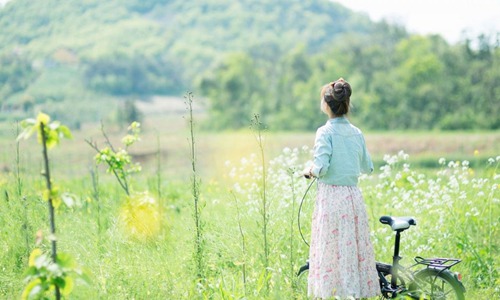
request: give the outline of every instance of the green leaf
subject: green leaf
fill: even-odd
[[[18,134],[17,141],[18,141],[22,139],[28,139],[37,129],[37,125],[35,119],[26,119],[22,121],[21,121],[20,125],[23,130],[22,131],[19,135]]]
[[[50,116],[42,112],[40,112],[37,116],[37,123],[44,123],[42,124],[47,125],[50,121]]]
[[[23,129],[23,131],[18,135],[17,140],[29,138],[34,132],[38,132],[37,137],[38,142],[42,144],[44,135],[47,148],[50,149],[57,145],[59,142],[61,137],[72,138],[71,132],[68,127],[64,126],[58,121],[54,121],[50,123],[50,116],[43,113],[39,113],[36,120],[31,118],[23,120],[20,124]],[[43,132],[41,131],[42,123],[44,128]]]
[[[73,138],[72,134],[70,130],[67,126],[61,125],[58,130],[59,130],[59,133],[63,135],[62,136],[68,139],[72,139]]]
[[[62,201],[61,197],[54,197],[56,198],[52,198],[52,204],[55,209],[58,209],[60,206],[62,202]]]
[[[57,145],[59,142],[59,136],[57,132],[49,129],[47,129],[46,131],[45,129],[46,139],[46,145],[48,149],[50,149]]]
[[[77,265],[76,262],[72,256],[66,253],[60,252],[57,256],[57,263],[60,267],[68,269],[72,269],[76,268]]]
[[[29,260],[29,264],[28,264],[30,267],[35,265],[35,259],[42,255],[42,251],[38,248],[36,248],[30,253]]]
[[[61,293],[66,296],[68,296],[72,291],[74,287],[74,281],[72,277],[67,276],[66,278],[65,276],[65,284],[64,286],[60,286],[61,288]]]
[[[54,277],[53,284],[61,289],[65,288],[66,284],[66,278],[64,277],[56,277],[55,279]]]
[[[42,198],[44,201],[48,201],[50,198],[50,194],[51,196],[50,190],[46,189],[42,192]]]
[[[44,291],[44,287],[42,285],[38,284],[39,285],[34,286],[31,290],[28,296],[28,299],[39,299],[39,297],[43,295]]]
[[[266,275],[266,270],[262,270],[257,281],[257,293],[261,293],[260,292],[267,283],[269,281],[271,273],[270,275],[270,273]]]
[[[31,266],[27,268],[23,274],[23,276],[26,278],[23,280],[27,281],[30,281],[32,277],[37,274],[37,270],[36,267],[32,266]]]
[[[136,121],[135,121],[131,123],[128,128],[129,131],[136,132],[139,130],[140,130],[141,123]]]
[[[126,135],[126,136],[122,138],[122,142],[125,146],[129,146],[133,144],[137,139],[135,136],[131,135]]]
[[[22,300],[33,298],[41,294],[42,291],[41,280],[38,278],[34,280],[28,283],[28,284],[23,291],[22,296],[21,294],[21,299],[24,299]]]

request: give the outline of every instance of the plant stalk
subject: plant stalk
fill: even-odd
[[[128,196],[130,196],[128,185],[126,178],[126,173],[122,170],[121,169],[121,174],[123,179],[120,178],[120,176],[115,169],[112,169],[112,171],[115,177],[120,185]],[[91,141],[86,139],[85,142],[98,153],[100,153],[100,151],[96,144]],[[112,151],[115,152],[112,146],[110,146]],[[108,144],[109,145],[110,145],[109,141]]]
[[[264,260],[265,274],[267,279],[269,264],[269,254],[268,233],[268,229],[269,215],[268,208],[269,204],[267,200],[267,194],[266,190],[267,180],[265,157],[262,133],[262,123],[260,122],[260,118],[258,114],[255,114],[253,122],[256,127],[257,139],[258,144],[261,157],[262,170],[261,193],[261,199],[262,203],[261,212],[263,224],[262,225],[262,229],[264,248]],[[270,282],[266,281],[267,288],[269,288],[269,283]]]
[[[51,254],[52,260],[55,264],[57,261],[57,254],[56,235],[55,237],[56,231],[54,209],[51,193],[52,193],[52,187],[50,175],[49,162],[47,147],[46,142],[47,138],[45,134],[45,126],[43,122],[41,122],[40,125],[43,149],[43,155],[45,168],[44,172],[44,176],[46,180],[46,185],[48,192],[49,190],[48,197],[48,205],[50,222],[51,244],[52,253]],[[57,300],[60,300],[61,296],[60,291],[58,286],[56,284],[55,289],[55,295]]]
[[[290,245],[290,270],[291,288],[295,299],[296,297],[296,290],[297,288],[296,283],[296,279],[294,268],[294,242],[293,244],[294,236],[294,232],[295,206],[295,199],[296,197],[295,192],[295,188],[294,173],[293,169],[289,169],[290,180],[291,179],[290,183],[292,198],[291,214],[290,221],[290,241],[289,239]]]
[[[161,162],[161,152],[160,137],[157,133],[157,161],[156,178],[158,203],[159,215],[159,226],[163,225],[161,224],[163,216],[163,206],[162,195],[162,191]]]
[[[236,205],[237,217],[239,231],[241,239],[241,243],[243,254],[242,274],[243,278],[243,283],[245,297],[247,295],[246,290],[246,260],[247,253],[246,248],[246,241],[243,229],[242,230],[241,219],[241,215],[238,200],[234,193],[232,191],[231,193],[234,199]]]
[[[92,169],[90,169],[90,170],[92,181],[93,190],[92,195],[97,205],[97,224],[98,246],[100,250],[101,242],[100,238],[102,229],[101,220],[101,205],[100,200],[99,183],[99,179],[97,169],[97,166],[93,165],[96,170]]]
[[[192,191],[194,203],[194,210],[195,228],[196,232],[195,237],[195,258],[197,273],[197,280],[202,280],[204,272],[203,263],[202,235],[201,212],[199,202],[199,181],[197,176],[196,161],[196,154],[194,130],[193,110],[192,106],[193,100],[193,96],[191,92],[189,92],[186,97],[188,107],[189,115],[190,138],[190,142],[192,173]]]
[[[25,238],[26,250],[26,257],[29,257],[30,253],[30,236],[28,230],[29,225],[28,222],[28,209],[27,200],[25,196],[23,198],[22,193],[23,185],[21,177],[20,168],[20,144],[18,140],[16,143],[16,186],[18,199],[22,199],[24,211],[24,218],[22,227],[24,234]],[[16,136],[19,136],[19,122],[16,125]]]

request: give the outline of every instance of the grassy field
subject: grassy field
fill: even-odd
[[[309,158],[315,132],[289,133],[264,133],[265,165],[262,164],[255,132],[246,131],[215,133],[196,131],[198,174],[200,178],[203,279],[197,282],[193,260],[195,233],[191,179],[192,174],[186,121],[178,115],[152,115],[143,125],[141,140],[129,150],[144,169],[133,177],[134,191],[147,193],[155,200],[142,202],[127,198],[112,176],[101,169],[97,172],[97,184],[93,186],[91,174],[95,152],[84,141],[89,138],[103,145],[99,124],[84,124],[74,137],[50,152],[54,180],[61,190],[74,194],[76,205],[71,208],[61,206],[57,213],[57,239],[60,251],[71,254],[77,263],[91,272],[91,283],[76,282],[71,299],[306,299],[306,278],[296,278],[295,273],[307,257],[308,249],[301,239],[297,227],[297,207],[309,183],[292,172],[301,169]],[[414,255],[458,257],[464,261],[453,269],[463,274],[468,299],[494,299],[500,297],[500,236],[498,228],[500,217],[499,194],[500,132],[458,133],[424,132],[365,132],[367,143],[377,167],[375,173],[362,179],[361,183],[371,220],[371,227],[378,260],[391,261],[392,232],[377,221],[380,215],[411,215],[417,217],[418,225],[403,234],[402,264],[410,265]],[[5,124],[1,130],[0,221],[0,299],[18,299],[25,285],[23,273],[27,269],[29,253],[36,247],[49,252],[47,204],[41,197],[43,186],[41,149],[34,138],[20,143],[18,158],[14,124]],[[308,239],[310,217],[314,204],[314,188],[306,197],[301,218],[303,232]],[[112,142],[118,144],[126,130],[110,126],[106,129]]]
[[[450,160],[468,160],[472,167],[482,167],[489,157],[494,157],[500,153],[500,132],[429,132],[365,132],[366,142],[376,166],[382,166],[384,155],[397,153],[402,150],[411,155],[413,167],[438,168],[438,159],[444,157]],[[159,151],[164,173],[169,175],[182,177],[189,176],[190,172],[188,132],[180,107],[173,112],[159,115],[148,111],[148,118],[144,123],[140,142],[129,150],[136,160],[144,165],[144,172],[154,172]],[[234,161],[258,151],[255,135],[251,130],[219,132],[208,132],[197,129],[196,136],[200,170],[205,178],[219,177],[224,170],[224,165],[227,160]],[[87,174],[94,152],[85,142],[86,139],[92,139],[103,145],[103,140],[100,130],[100,124],[83,124],[81,130],[74,132],[74,140],[64,142],[64,146],[54,150],[54,155],[60,159],[54,161],[56,170],[70,176]],[[268,158],[278,154],[286,147],[292,148],[305,146],[312,147],[314,142],[314,132],[270,132],[265,135],[264,145]],[[15,151],[16,124],[5,123],[0,126],[1,168],[12,169],[12,156]],[[23,142],[21,155],[27,156],[28,165],[32,165],[39,160],[40,153],[34,140]],[[114,143],[118,143],[127,129],[105,124],[105,129]],[[161,107],[154,106],[161,113]],[[59,162],[63,164],[63,168],[58,167]],[[204,115],[199,115],[201,121]]]

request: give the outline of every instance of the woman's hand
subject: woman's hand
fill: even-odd
[[[308,167],[310,168],[307,168],[302,171],[302,175],[307,179],[310,179],[314,177],[314,175],[312,173],[312,167]]]

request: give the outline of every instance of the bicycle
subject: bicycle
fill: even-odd
[[[455,300],[464,300],[465,286],[461,283],[461,274],[451,272],[451,268],[462,260],[451,258],[431,258],[427,259],[418,256],[414,258],[415,263],[409,267],[402,266],[399,261],[403,258],[399,256],[401,233],[409,228],[416,225],[416,220],[411,217],[401,217],[381,216],[380,223],[389,225],[392,230],[396,232],[395,239],[393,260],[392,264],[376,262],[376,268],[379,278],[381,293],[380,299],[392,299],[396,298],[409,299],[438,300],[452,299]],[[309,269],[309,261],[299,269],[298,276]],[[424,266],[426,267],[414,270],[416,266]]]

